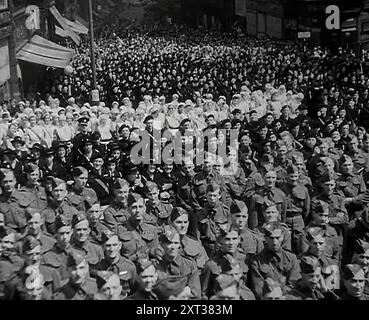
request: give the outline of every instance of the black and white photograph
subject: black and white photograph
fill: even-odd
[[[137,300],[134,315],[165,318],[179,314],[231,316],[235,310],[230,303],[241,300],[313,300],[369,300],[369,0],[0,0],[0,301],[39,300],[126,300],[118,306],[133,306],[129,301]],[[174,309],[168,300],[181,301],[181,308]],[[147,300],[163,301],[154,307]]]

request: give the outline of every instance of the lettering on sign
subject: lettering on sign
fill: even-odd
[[[4,10],[8,9],[8,0],[0,0],[0,10]]]
[[[325,12],[328,16],[326,19],[325,24],[327,29],[330,30],[339,30],[340,28],[340,10],[338,6],[334,5],[329,5],[328,7],[327,5]]]
[[[34,5],[29,5],[31,6],[27,6],[26,11],[27,14],[29,15],[25,22],[26,28],[29,30],[36,30],[40,29],[40,12],[39,7]]]

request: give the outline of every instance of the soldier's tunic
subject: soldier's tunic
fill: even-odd
[[[83,285],[79,286],[78,286],[74,284],[70,281],[62,287],[56,293],[53,298],[55,300],[93,300],[94,295],[98,292],[96,282],[94,279],[88,277]]]
[[[86,242],[81,243],[75,240],[72,244],[73,249],[80,252],[85,255],[86,255],[86,259],[91,268],[94,268],[100,261],[104,259],[104,253],[102,247],[97,244],[94,243],[89,240],[84,241]]]
[[[264,187],[256,193],[251,197],[249,208],[249,218],[248,222],[250,229],[255,229],[258,225],[262,225],[264,222],[263,212],[266,201],[271,201],[275,203],[279,212],[280,212],[282,222],[285,222],[285,218],[287,203],[286,196],[283,191],[275,187],[271,189],[268,189]]]
[[[67,198],[72,205],[79,211],[84,211],[86,210],[84,202],[85,201],[92,205],[98,202],[98,199],[96,193],[93,189],[86,187],[82,189],[78,189],[74,186],[72,186],[69,190],[67,197]]]
[[[103,214],[104,216],[103,220],[106,225],[111,228],[116,228],[118,224],[119,225],[122,225],[127,221],[130,216],[130,214],[128,213],[126,205],[115,201],[114,202],[110,204],[108,208],[105,209]]]
[[[292,250],[295,254],[299,254],[299,245],[305,225],[304,220],[309,216],[310,210],[310,196],[308,192],[307,188],[301,185],[292,186],[287,183],[283,184],[280,189],[285,193],[287,206],[286,209],[286,225],[290,228],[291,232],[292,240]]]
[[[123,256],[119,256],[119,260],[111,262],[109,259],[105,258],[98,263],[95,267],[93,272],[102,271],[111,271],[118,275],[123,289],[122,292],[123,295],[128,295],[133,293],[137,286],[137,275],[136,268],[135,264]]]
[[[55,202],[51,202],[41,213],[43,216],[45,220],[46,230],[51,234],[55,234],[55,231],[54,224],[56,216],[60,215],[64,215],[65,216],[71,221],[71,220],[73,216],[78,214],[78,211],[72,206],[68,204],[66,200],[64,200],[59,204]]]
[[[177,296],[187,285],[191,290],[193,299],[200,299],[201,293],[199,274],[197,267],[194,261],[186,258],[179,254],[174,260],[170,261],[166,259],[161,260],[156,267],[158,275],[158,280],[154,291],[160,299],[167,300],[171,296]]]
[[[220,234],[220,225],[231,222],[230,211],[229,207],[222,203],[218,203],[213,208],[206,204],[204,209],[202,209],[199,215],[198,220],[198,228],[200,235],[200,239],[209,257],[217,249],[217,240]]]
[[[299,264],[295,255],[287,251],[282,249],[277,252],[274,252],[265,247],[263,251],[254,257],[250,265],[250,276],[252,288],[256,298],[260,299],[262,296],[262,289],[264,284],[264,280],[269,277],[276,281],[280,282],[282,285],[282,289],[284,292],[288,291],[288,287],[292,287],[301,277]]]
[[[240,263],[242,271],[242,281],[247,282],[247,274],[249,269],[247,263],[248,265],[248,258],[246,254],[239,250],[238,250],[233,254],[228,254],[223,252],[219,252],[214,255],[206,264],[202,271],[200,279],[201,279],[202,297],[204,299],[208,299],[215,294],[215,280],[217,276],[224,272],[225,267],[229,266],[231,260],[233,259]]]
[[[158,234],[158,230],[155,226],[148,224],[143,220],[142,221],[138,221],[132,217],[130,217],[126,222],[123,227],[124,232],[125,231],[136,231],[140,238],[145,242],[151,256],[153,256],[155,250],[158,246],[159,245]]]

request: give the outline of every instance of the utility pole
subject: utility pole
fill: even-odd
[[[93,27],[94,29],[93,22],[93,11],[92,0],[89,0],[89,17],[90,37],[90,48],[91,64],[93,80],[92,83],[93,89],[91,93],[93,102],[98,102],[99,100],[98,92],[97,88],[96,69],[95,59],[94,44],[94,32]]]

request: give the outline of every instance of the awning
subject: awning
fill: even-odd
[[[55,6],[51,6],[50,9],[51,12],[57,21],[64,30],[73,41],[78,45],[79,45],[81,40],[79,36],[73,31],[67,23],[66,24],[65,18],[63,18],[58,10]]]
[[[71,60],[73,56],[73,50],[59,45],[55,43],[45,39],[35,34],[28,43],[17,52],[17,59],[29,62],[43,65],[51,67],[64,68],[69,65]]]
[[[67,24],[72,30],[73,31],[78,34],[83,34],[87,35],[89,30],[88,29],[88,28],[83,25],[83,24],[76,20],[77,21],[71,21],[65,18],[64,19]]]

